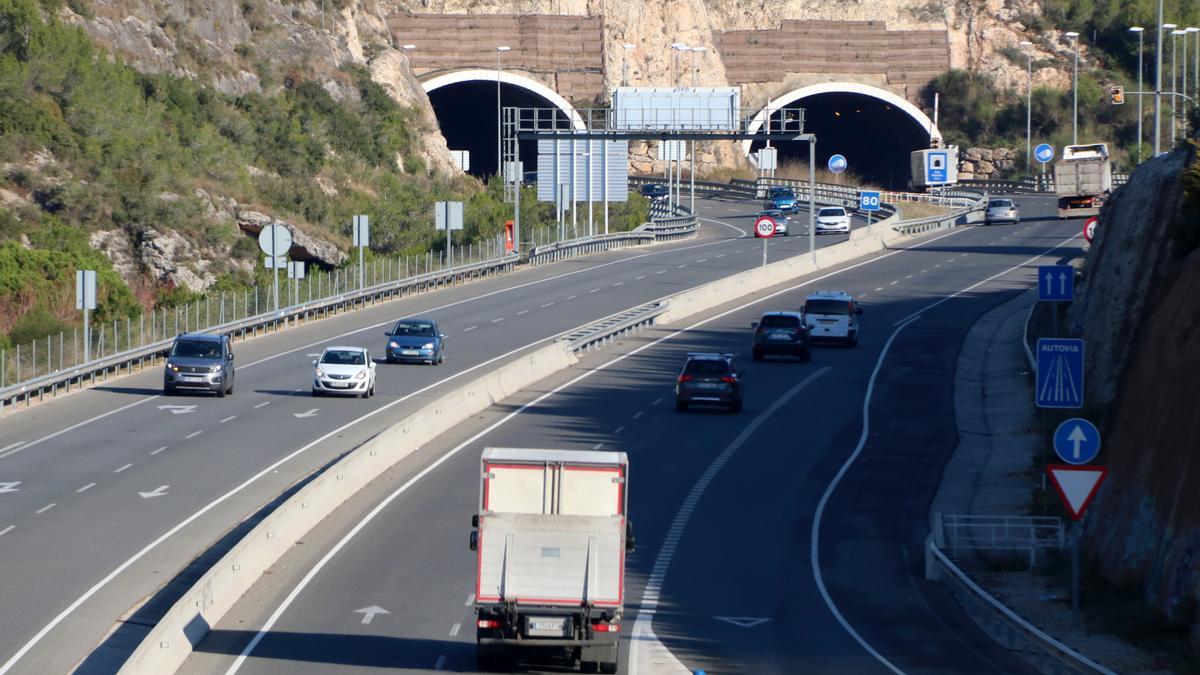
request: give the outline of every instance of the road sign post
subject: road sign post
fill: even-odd
[[[761,216],[755,222],[755,236],[761,238],[763,242],[763,260],[762,265],[766,267],[768,251],[767,247],[769,239],[773,237],[776,231],[777,225],[776,221],[772,218],[768,216]]]
[[[1068,265],[1038,266],[1038,300],[1055,302],[1064,301],[1072,301],[1074,297],[1074,269]]]
[[[879,211],[881,206],[881,194],[877,191],[873,191],[859,190],[859,210],[865,212],[867,217],[867,227],[868,233],[870,232],[872,215],[875,212]]]
[[[96,309],[96,270],[76,270],[76,308],[83,310],[83,331],[84,359],[85,363],[90,361],[90,311]]]
[[[292,292],[292,306],[299,305],[298,293],[299,295],[299,280],[305,278],[305,263],[297,261],[289,261],[287,264],[287,272],[288,278],[292,280],[291,288]]]
[[[837,176],[837,181],[840,185],[840,175],[848,169],[848,162],[846,157],[840,154],[834,154],[828,159],[827,166],[828,170]]]
[[[435,226],[437,230],[445,230],[447,235],[447,267],[453,267],[451,232],[455,230],[463,230],[463,203],[458,201],[438,201],[435,205]]]
[[[1084,340],[1075,339],[1041,338],[1037,341],[1036,405],[1040,408],[1082,408],[1084,385],[1083,376]]]
[[[285,258],[291,247],[293,239],[289,230],[285,226],[274,223],[265,227],[260,231],[258,239],[261,250],[269,257],[267,263],[273,269],[272,294],[274,311],[279,311],[278,287],[279,279],[277,271],[287,265],[280,265],[280,258]]]
[[[1086,511],[1098,492],[1108,473],[1107,467],[1093,466],[1048,465],[1046,470],[1072,520],[1079,522],[1084,518]],[[1080,561],[1080,549],[1083,529],[1081,525],[1077,525],[1072,528],[1071,554],[1072,558],[1072,617],[1076,626],[1080,625]]]
[[[367,215],[355,215],[353,218],[353,244],[358,248],[359,266],[359,290],[365,288],[364,260],[364,250],[369,244],[369,224]]]
[[[1041,163],[1041,172],[1044,176],[1046,164],[1054,158],[1055,152],[1054,147],[1045,143],[1037,145],[1034,151],[1034,158]]]
[[[1072,465],[1083,465],[1092,461],[1098,454],[1101,442],[1099,431],[1090,421],[1080,418],[1071,418],[1061,423],[1054,433],[1053,440],[1054,448],[1056,453],[1061,460]]]

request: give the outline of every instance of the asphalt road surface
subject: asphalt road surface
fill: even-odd
[[[930,502],[956,440],[952,401],[953,370],[961,340],[976,317],[1034,283],[1035,267],[1079,254],[1078,223],[1056,221],[1050,200],[1022,200],[1027,220],[1017,225],[965,228],[916,240],[905,248],[846,265],[723,307],[678,326],[657,326],[607,349],[496,407],[398,465],[328,518],[254,587],[197,648],[182,673],[321,673],[335,671],[474,672],[473,557],[467,546],[470,518],[478,504],[478,460],[484,446],[624,450],[630,457],[630,514],[640,546],[628,561],[625,643],[639,621],[648,624],[682,665],[712,673],[1021,673],[1030,669],[979,631],[940,585],[924,581],[922,552]],[[749,326],[763,311],[798,308],[806,294],[818,288],[845,289],[866,308],[858,348],[820,347],[809,364],[773,359],[754,364],[748,357]],[[745,376],[745,410],[737,416],[718,411],[675,412],[671,403],[674,374],[687,351],[738,351]],[[623,648],[622,673],[654,672],[630,657]],[[665,579],[646,593],[650,569],[666,568]],[[550,664],[524,664],[534,671],[563,672]],[[672,527],[683,532],[676,545],[666,535]]]
[[[157,368],[7,415],[0,429],[0,565],[6,580],[0,591],[0,672],[67,672],[83,661],[85,670],[108,671],[121,661],[172,596],[156,593],[168,583],[185,584],[203,569],[191,561],[214,552],[213,545],[296,483],[425,402],[509,356],[567,330],[617,312],[761,264],[761,244],[749,237],[759,203],[698,199],[697,213],[705,219],[699,239],[628,249],[545,266],[434,293],[404,299],[236,344],[237,390],[231,398],[160,397],[161,375]],[[381,356],[384,328],[403,315],[435,318],[448,336],[446,364],[437,367],[381,365],[374,399],[309,398],[312,359],[329,344],[362,345]],[[807,237],[787,237],[770,242],[771,260],[807,252]],[[845,236],[821,236],[819,246],[843,241]]]

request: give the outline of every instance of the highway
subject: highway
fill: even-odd
[[[172,595],[157,592],[169,583],[185,584],[203,569],[191,563],[240,524],[304,478],[438,394],[501,361],[578,325],[761,264],[761,245],[748,237],[757,205],[705,199],[696,204],[705,224],[699,239],[607,253],[541,267],[438,292],[408,298],[236,344],[237,390],[231,398],[160,397],[161,376],[157,368],[8,415],[0,432],[0,562],[9,581],[0,588],[0,672],[67,672],[88,657],[83,670],[107,671],[119,663]],[[310,398],[311,361],[326,344],[363,345],[381,354],[384,328],[403,315],[435,317],[448,337],[446,363],[440,367],[381,365],[375,399]],[[771,241],[771,259],[807,252],[806,236]],[[820,246],[843,241],[845,236],[822,236]]]
[[[478,458],[484,446],[622,450],[630,454],[630,513],[640,548],[628,560],[627,611],[622,634],[657,635],[682,665],[712,673],[1023,673],[1028,667],[979,631],[941,586],[923,580],[922,542],[928,530],[928,507],[956,438],[952,406],[953,370],[961,340],[976,317],[1033,283],[1035,267],[1079,254],[1078,223],[1053,220],[1051,200],[1029,199],[1020,205],[1028,220],[1014,226],[964,228],[923,238],[902,249],[851,263],[728,305],[677,326],[657,326],[598,353],[497,407],[396,466],[319,526],[252,589],[197,648],[182,673],[321,673],[333,671],[474,672],[473,557],[467,547],[470,518],[477,508]],[[817,288],[845,289],[866,309],[859,348],[820,347],[809,364],[779,360],[754,363],[748,358],[749,324],[764,311],[795,308]],[[715,411],[673,412],[674,373],[687,351],[738,351],[745,376],[745,409],[739,416]],[[636,656],[622,653],[622,673],[652,673],[643,660],[651,643],[639,640]],[[553,666],[529,664],[535,671],[564,672]],[[660,581],[650,575],[654,568],[667,570]]]

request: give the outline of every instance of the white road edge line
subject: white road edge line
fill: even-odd
[[[617,363],[684,333],[734,313],[860,267],[871,265],[901,253],[907,252],[969,230],[965,228],[931,238],[911,247],[903,248],[844,267],[753,299],[675,331],[593,368],[524,404],[458,445],[443,454],[386,497],[370,511],[331,548],[297,584],[254,636],[227,671],[225,675],[234,675],[266,634],[270,631],[303,590],[341,549],[397,498],[464,448],[474,443],[523,412],[559,392]],[[1,675],[26,651],[33,646],[32,641],[0,671]],[[356,420],[309,444],[314,445],[356,423]],[[48,626],[35,637],[36,642],[53,626]],[[366,415],[372,415],[394,405],[397,401]],[[56,621],[61,621],[70,611],[64,611]],[[190,519],[198,517],[211,507],[207,507]],[[471,605],[474,599],[473,593],[468,599],[467,606]],[[160,537],[160,541],[170,535],[174,530]],[[636,675],[635,665],[629,675]],[[261,472],[269,473],[273,466]],[[278,461],[281,465],[287,458]],[[503,355],[493,360],[507,357]]]

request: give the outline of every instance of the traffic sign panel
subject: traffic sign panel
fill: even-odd
[[[838,154],[834,154],[829,159],[827,165],[828,170],[836,174],[839,174],[845,171],[848,167],[848,162],[845,156]]]
[[[1101,441],[1099,431],[1090,421],[1080,418],[1072,418],[1061,423],[1055,432],[1053,439],[1054,448],[1056,453],[1061,459],[1069,464],[1078,465],[1086,464],[1094,459],[1099,452]]]
[[[766,216],[762,216],[755,221],[755,236],[761,238],[770,238],[774,236],[777,226],[776,222],[773,218]]]
[[[285,226],[278,224],[272,224],[262,228],[258,237],[260,248],[266,255],[276,257],[285,256],[290,249],[293,241],[291,233]]]
[[[1051,481],[1058,492],[1065,507],[1073,520],[1081,520],[1108,473],[1107,467],[1095,466],[1047,465],[1046,471]]]
[[[874,212],[880,210],[881,200],[881,194],[877,191],[872,191],[860,190],[859,195],[859,210],[866,212]]]
[[[1090,245],[1093,241],[1098,222],[1098,217],[1094,216],[1085,221],[1083,231],[1083,235],[1087,243]]]
[[[1037,145],[1034,151],[1034,156],[1037,161],[1044,163],[1051,161],[1054,157],[1055,153],[1054,147],[1045,143]]]
[[[926,184],[944,183],[948,182],[948,172],[949,152],[928,152],[926,155]]]
[[[1036,406],[1044,408],[1082,408],[1084,387],[1083,372],[1084,342],[1079,339],[1040,338],[1037,345]]]
[[[1038,266],[1038,301],[1073,301],[1074,289],[1074,269],[1068,265]]]

